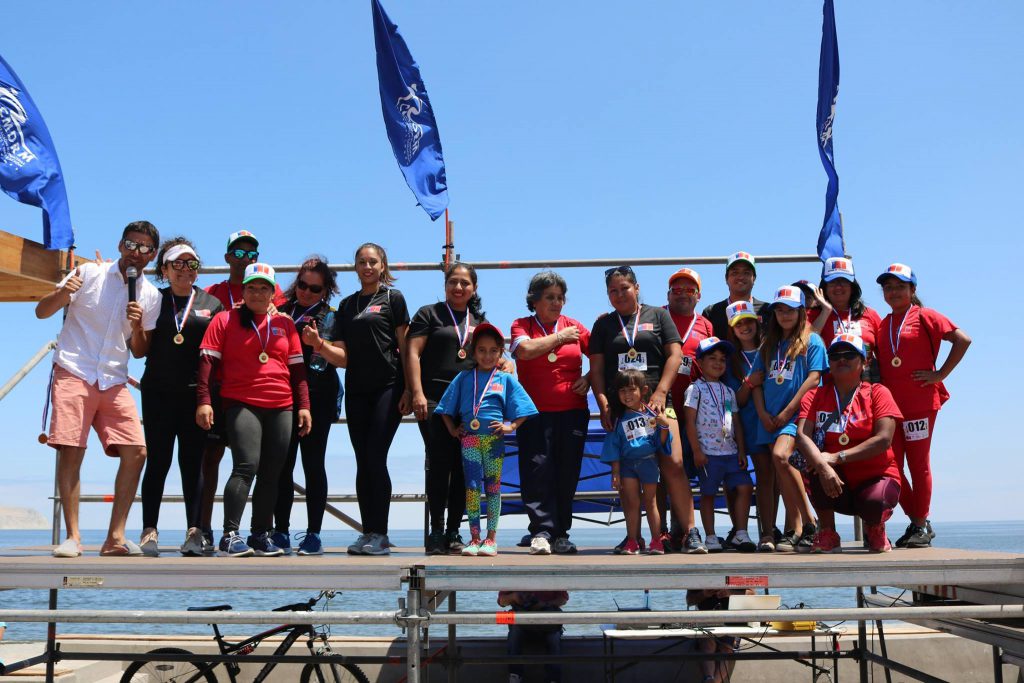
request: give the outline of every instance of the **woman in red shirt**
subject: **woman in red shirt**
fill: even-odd
[[[897,422],[902,416],[887,387],[863,382],[861,378],[867,353],[863,338],[846,332],[836,337],[827,350],[831,374],[825,384],[808,392],[802,400],[796,446],[807,462],[806,486],[819,521],[819,528],[812,541],[811,553],[841,553],[841,540],[835,529],[835,512],[863,518],[869,550],[875,552],[891,551],[884,523],[890,518],[900,496],[900,475],[891,446]]]
[[[838,335],[846,333],[857,335],[864,340],[868,368],[875,357],[876,338],[881,324],[881,318],[875,310],[865,305],[862,299],[862,289],[856,278],[852,260],[841,257],[833,257],[825,261],[820,287],[824,295],[821,307],[813,310],[808,309],[808,321],[814,323],[820,315],[824,317],[819,332],[827,348]]]
[[[247,267],[243,281],[243,306],[217,314],[208,328],[200,347],[201,356],[197,380],[197,424],[208,431],[214,424],[209,382],[217,367],[221,369],[221,395],[225,416],[225,424],[233,460],[233,468],[224,490],[224,534],[218,547],[221,556],[276,556],[284,552],[270,540],[279,474],[285,461],[293,428],[293,405],[300,438],[306,436],[312,425],[303,351],[294,323],[289,316],[267,314],[276,286],[273,267],[255,262]],[[237,533],[254,478],[256,482],[252,503],[251,534],[245,542]]]
[[[573,553],[578,549],[568,538],[572,522],[572,505],[580,473],[589,420],[589,411],[586,396],[589,389],[589,379],[582,371],[582,357],[589,352],[590,331],[578,321],[562,314],[567,288],[565,280],[557,273],[548,271],[536,274],[530,282],[526,299],[527,307],[534,315],[515,320],[512,325],[510,352],[517,362],[519,380],[539,410],[539,416],[524,423],[517,431],[519,471],[522,501],[529,517],[530,552],[534,554]]]
[[[881,322],[877,351],[882,382],[892,393],[903,415],[903,421],[894,438],[893,449],[901,471],[900,505],[910,520],[907,530],[896,542],[897,547],[930,547],[934,534],[928,520],[932,487],[930,464],[930,446],[937,411],[949,397],[943,383],[964,356],[971,342],[971,338],[943,315],[922,305],[916,294],[917,278],[910,266],[894,262],[876,279],[892,312]],[[940,369],[935,367],[942,339],[951,342],[952,347]]]

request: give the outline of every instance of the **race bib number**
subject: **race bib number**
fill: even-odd
[[[677,371],[678,375],[690,377],[692,365],[694,360],[688,356],[684,356],[680,365]]]
[[[773,361],[773,367],[769,374],[769,380],[777,380],[778,377],[782,377],[783,379],[788,381],[793,379],[794,374],[793,359],[787,359],[780,364],[776,361]]]
[[[930,426],[928,417],[923,419],[908,420],[903,422],[903,428],[906,442],[927,440],[930,435]]]
[[[622,426],[625,436],[628,441],[638,441],[643,439],[654,433],[655,427],[651,426],[649,418],[638,416],[622,422]]]
[[[818,429],[823,429],[826,422],[831,414],[829,411],[818,411],[816,418],[816,425]],[[838,419],[828,425],[827,432],[840,434],[844,431],[841,428],[840,422]]]
[[[624,353],[618,354],[618,370],[630,370],[647,371],[647,359],[646,352],[638,352],[636,357],[631,359]]]

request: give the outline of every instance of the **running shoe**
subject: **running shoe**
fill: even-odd
[[[775,547],[776,552],[796,552],[796,547],[800,537],[794,530],[787,530],[782,535],[780,539],[776,542]]]
[[[521,547],[528,548],[532,544],[533,535],[529,533],[523,535],[517,544],[517,547]]]
[[[300,541],[297,553],[300,556],[314,556],[323,554],[323,547],[321,538],[319,533],[307,531],[301,539],[296,539]]]
[[[825,554],[838,553],[842,552],[841,539],[837,532],[833,529],[829,529],[823,528],[814,535],[810,552],[817,554]]]
[[[776,552],[776,547],[774,537],[772,534],[767,534],[762,536],[757,545],[756,551],[760,553],[769,552]]]
[[[618,545],[613,548],[613,554],[625,554],[624,549],[630,541],[634,541],[637,545],[639,551],[645,550],[645,540],[641,537],[637,539],[631,539],[630,537],[626,536]]]
[[[647,552],[651,555],[665,555],[665,548],[663,538],[669,534],[663,534],[660,536],[652,538],[649,548]]]
[[[674,552],[678,552],[674,546],[673,535],[668,532],[662,532],[658,539],[661,544],[663,553],[667,554]],[[653,539],[652,540],[652,547],[653,545]]]
[[[478,551],[478,555],[483,556],[492,557],[496,556],[498,552],[495,540],[489,539],[485,539],[479,547]]]
[[[254,550],[239,536],[237,532],[233,531],[223,536],[219,543],[218,555],[225,557],[247,557],[254,555]]]
[[[349,555],[359,555],[364,554],[364,546],[369,542],[370,534],[364,534],[360,534],[354,542],[348,546],[347,551]]]
[[[714,534],[710,534],[706,536],[704,543],[708,553],[721,553],[724,549],[721,538]]]
[[[927,530],[928,534],[931,539],[934,539],[936,535],[932,527],[930,520],[925,520],[925,526]]]
[[[890,552],[892,548],[886,533],[884,522],[874,525],[864,524],[865,539],[868,545],[868,549],[872,552],[881,553]]]
[[[636,555],[640,553],[642,549],[640,545],[636,539],[628,538],[625,542],[619,554],[628,555]]]
[[[685,551],[689,554],[708,554],[708,549],[702,541],[700,533],[696,527],[692,527],[688,533],[685,542]]]
[[[918,526],[914,526],[913,532],[907,540],[905,548],[926,548],[931,547],[931,537],[926,527]]]
[[[551,545],[549,540],[542,536],[536,536],[532,538],[529,551],[531,555],[547,555],[551,554]]]
[[[140,537],[139,545],[144,555],[151,557],[159,557],[158,538],[158,532],[156,528],[150,527],[144,529]]]
[[[479,554],[481,547],[481,543],[479,539],[471,539],[469,544],[464,544],[460,554],[464,556],[476,556]]]
[[[802,532],[795,544],[795,551],[801,553],[807,553],[811,552],[814,537],[818,530],[816,524],[805,524],[803,527]]]
[[[464,543],[457,529],[446,532],[445,540],[448,554],[452,554],[459,555],[464,547]]]
[[[441,531],[432,531],[428,536],[425,546],[425,555],[442,555],[447,554],[448,550],[445,541],[445,534]]]
[[[899,537],[895,543],[895,546],[899,548],[903,548],[907,547],[907,543],[909,539],[915,532],[916,526],[911,522],[906,528],[905,532]]]
[[[572,542],[571,542],[567,536],[559,536],[551,545],[552,552],[556,554],[575,554],[578,550],[576,545]]]
[[[271,534],[267,531],[262,533],[250,535],[247,540],[247,544],[252,548],[256,556],[261,557],[271,557],[284,555],[284,550],[275,545],[271,539]]]
[[[290,535],[286,532],[276,531],[270,535],[271,542],[282,551],[283,555],[291,555],[292,551],[292,547],[290,541]]]
[[[367,541],[362,547],[363,554],[367,555],[378,556],[390,555],[390,543],[387,534],[371,533]]]
[[[217,553],[218,547],[214,541],[212,529],[204,529],[202,533],[204,541],[203,552],[206,555],[213,555]]]
[[[195,527],[190,527],[187,532],[186,537],[183,543],[180,547],[180,553],[184,556],[203,556],[205,548],[205,539],[201,530]]]
[[[730,533],[730,538],[727,539],[727,544],[730,549],[736,550],[742,553],[751,553],[755,551],[757,547],[749,536],[748,532],[744,529],[732,530]]]

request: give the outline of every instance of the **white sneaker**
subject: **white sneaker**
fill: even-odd
[[[366,555],[379,556],[390,554],[390,544],[387,534],[372,533],[368,537],[368,541],[362,547],[362,553]]]
[[[204,553],[204,545],[205,539],[201,530],[195,527],[192,527],[188,529],[184,543],[180,547],[180,553],[185,556],[202,556]]]
[[[757,547],[750,537],[746,530],[737,530],[733,535],[731,544],[733,549],[743,553],[747,553],[754,552]]]
[[[723,551],[722,539],[716,535],[712,534],[706,537],[704,544],[709,553],[715,553]]]
[[[158,532],[156,528],[149,527],[143,530],[139,544],[143,554],[150,557],[159,557],[158,538]]]
[[[355,555],[360,555],[364,554],[364,546],[370,542],[370,534],[361,534],[347,549],[348,554]]]
[[[535,555],[547,555],[551,553],[551,548],[549,540],[547,538],[540,536],[536,536],[531,540],[530,547],[530,554]]]

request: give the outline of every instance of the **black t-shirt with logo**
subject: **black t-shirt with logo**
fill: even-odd
[[[334,338],[333,333],[336,312],[325,302],[321,302],[313,308],[308,309],[300,305],[295,301],[288,301],[279,308],[279,314],[291,317],[301,340],[303,331],[313,320],[322,339],[329,341]],[[319,369],[310,366],[315,350],[303,342],[301,345],[307,374],[308,389],[311,396],[325,396],[336,399],[340,383],[336,368],[322,359],[318,364]]]
[[[646,367],[644,371],[649,389],[653,392],[660,381],[665,363],[664,344],[681,343],[681,338],[677,328],[668,311],[663,308],[643,305],[637,322],[635,314],[622,318],[614,311],[599,318],[593,325],[590,341],[590,354],[600,353],[604,355],[606,391],[610,393],[614,384],[614,379],[619,369],[619,355],[628,353],[630,345],[623,331],[623,323],[632,337],[635,321],[638,329],[632,347],[640,354],[646,354]]]
[[[334,339],[345,343],[348,357],[345,379],[346,392],[354,393],[376,391],[403,381],[403,373],[399,353],[397,328],[410,324],[406,301],[399,290],[382,286],[375,294],[365,295],[355,292],[342,300],[335,318]]]
[[[440,400],[448,386],[458,373],[473,366],[469,350],[473,329],[487,318],[479,318],[466,311],[451,310],[444,301],[421,307],[414,316],[409,326],[409,338],[426,337],[426,343],[420,358],[421,372],[421,381],[425,397],[432,406]],[[464,334],[466,359],[459,359],[458,354],[460,346],[456,323],[460,332]]]
[[[195,294],[192,307],[180,331],[184,339],[182,344],[174,344],[174,338],[179,332],[174,320],[180,322],[188,306],[189,296],[173,296],[170,286],[160,290],[162,298],[160,312],[154,329],[151,333],[151,343],[146,359],[146,367],[140,383],[143,389],[172,392],[194,390],[199,359],[199,346],[213,317],[225,309],[219,300],[196,286],[192,288]]]

